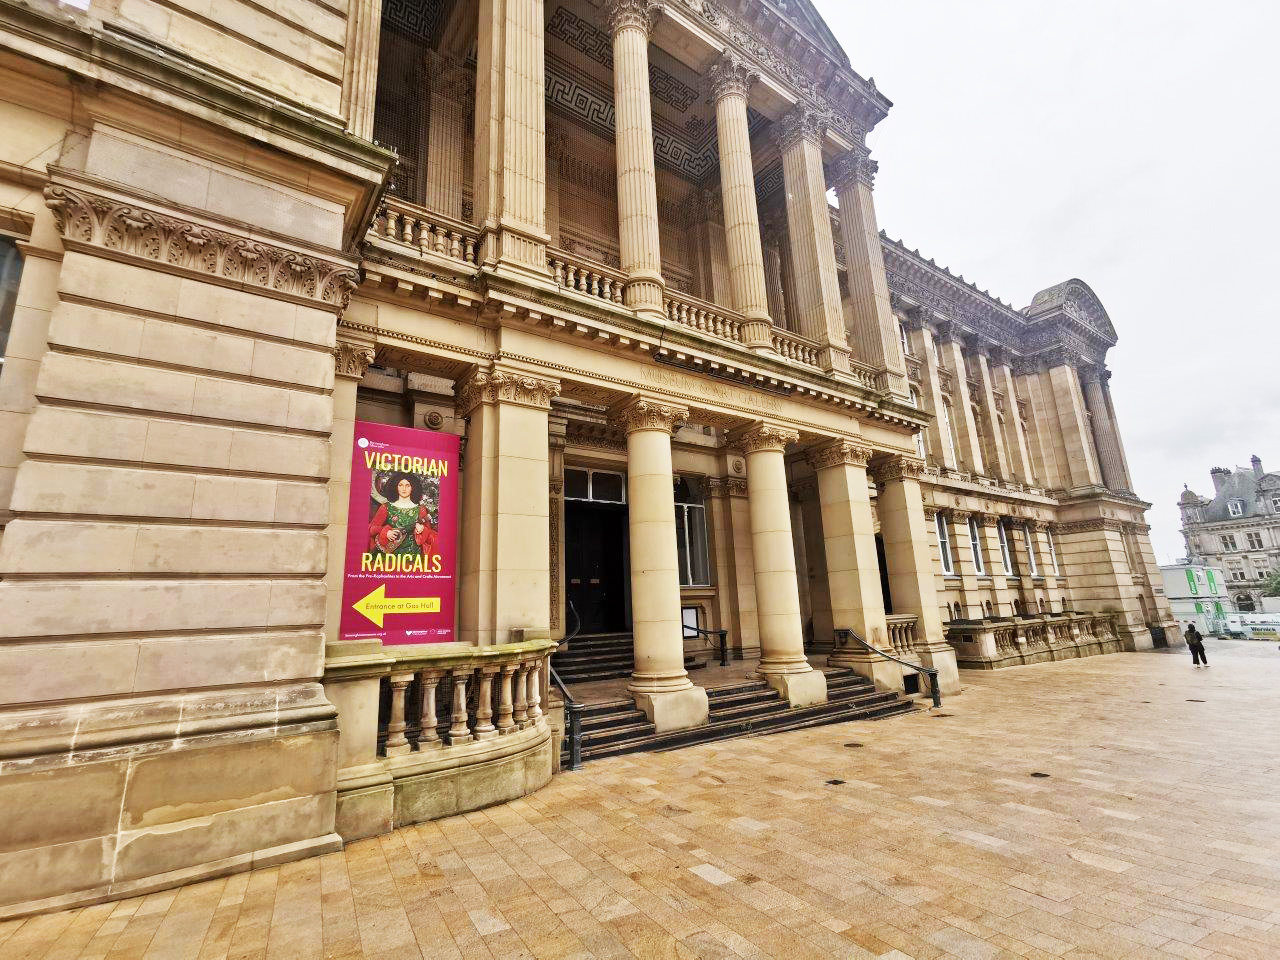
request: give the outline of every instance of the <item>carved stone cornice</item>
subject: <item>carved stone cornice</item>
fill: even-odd
[[[456,392],[456,408],[459,416],[467,416],[480,404],[507,403],[549,410],[551,400],[561,392],[560,382],[518,372],[490,369],[477,369],[471,376],[459,385]]]
[[[107,250],[134,259],[162,264],[167,269],[193,273],[217,283],[241,285],[297,299],[320,302],[340,312],[346,309],[360,274],[352,266],[254,238],[233,234],[185,217],[159,212],[132,201],[121,200],[54,181],[45,187],[44,196],[68,248],[80,245]]]
[[[881,485],[891,482],[907,480],[918,480],[925,475],[925,462],[916,458],[901,456],[886,458],[877,462],[874,467],[874,477],[876,482]]]
[[[626,28],[638,28],[648,35],[652,30],[666,5],[660,0],[606,0],[604,9],[610,31],[614,35]]]
[[[736,95],[746,98],[752,85],[760,78],[760,71],[733,50],[725,50],[706,72],[705,77],[711,89],[715,100]]]
[[[776,121],[774,128],[774,135],[779,151],[784,152],[802,140],[806,140],[816,145],[821,145],[828,127],[828,121],[825,115],[806,105],[800,104],[793,108]]]
[[[375,357],[375,352],[371,345],[338,339],[333,350],[335,361],[335,376],[361,381]]]
[[[816,470],[844,465],[865,467],[875,452],[872,448],[855,442],[843,439],[836,439],[811,448],[805,453],[810,464]]]
[[[1105,518],[1094,518],[1090,519],[1057,524],[1054,529],[1056,535],[1065,536],[1082,533],[1108,531],[1120,533],[1124,531],[1125,525],[1122,521]]]
[[[739,434],[735,445],[741,447],[746,454],[768,451],[783,452],[788,444],[799,440],[799,432],[780,425],[765,423],[756,423]]]
[[[849,189],[860,183],[873,189],[875,175],[878,170],[878,163],[870,158],[867,152],[859,150],[851,150],[837,157],[828,167],[828,181],[832,187],[838,191]]]
[[[660,431],[672,435],[688,418],[690,410],[686,407],[663,403],[647,398],[632,398],[613,412],[611,418],[629,434],[640,431]]]

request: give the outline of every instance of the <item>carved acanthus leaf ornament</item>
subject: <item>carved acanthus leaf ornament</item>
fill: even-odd
[[[484,403],[510,403],[542,409],[549,409],[551,400],[559,395],[561,388],[559,382],[525,374],[499,370],[478,370],[459,387],[456,406],[460,416],[466,416],[478,405]]]
[[[644,430],[662,431],[672,434],[688,419],[689,411],[686,407],[661,403],[650,399],[637,399],[628,403],[617,411],[616,420],[628,434]]]

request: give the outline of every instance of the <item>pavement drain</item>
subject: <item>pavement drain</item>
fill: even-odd
[[[1186,702],[1200,703],[1204,703],[1207,701],[1200,699],[1187,699]]]
[[[1051,775],[1047,773],[1041,772],[1032,772],[1029,776],[1036,778],[1049,778]]]
[[[824,782],[828,785],[842,785],[846,783],[846,781],[839,779],[830,779]]]
[[[946,718],[951,717],[954,715],[947,713],[935,713],[930,715],[934,718]]]
[[[859,742],[851,742],[843,744],[847,748],[860,748],[864,746],[864,744]]]

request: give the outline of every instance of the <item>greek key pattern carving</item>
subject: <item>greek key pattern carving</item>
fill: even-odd
[[[458,392],[457,408],[460,416],[466,416],[480,403],[511,403],[543,409],[549,409],[551,400],[561,392],[559,382],[529,375],[496,370],[481,370],[473,374],[461,387]]]
[[[688,419],[689,411],[687,407],[665,404],[647,399],[636,399],[631,401],[617,411],[615,418],[627,434],[645,430],[656,430],[672,434]]]
[[[847,440],[837,439],[810,449],[807,455],[810,464],[816,469],[820,469],[844,465],[860,466],[865,467],[875,453],[872,448]]]
[[[321,302],[344,311],[359,280],[359,273],[351,267],[152,211],[140,206],[59,184],[49,184],[43,193],[64,238],[225,280]]]

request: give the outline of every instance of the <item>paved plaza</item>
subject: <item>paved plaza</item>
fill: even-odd
[[[940,710],[876,723],[848,724],[594,763],[521,801],[352,844],[342,853],[124,901],[0,924],[0,958],[22,958],[496,958],[968,958],[1280,958],[1280,653],[1274,643],[1209,641],[1210,668],[1193,668],[1186,653],[1124,654],[963,676],[967,689]]]

